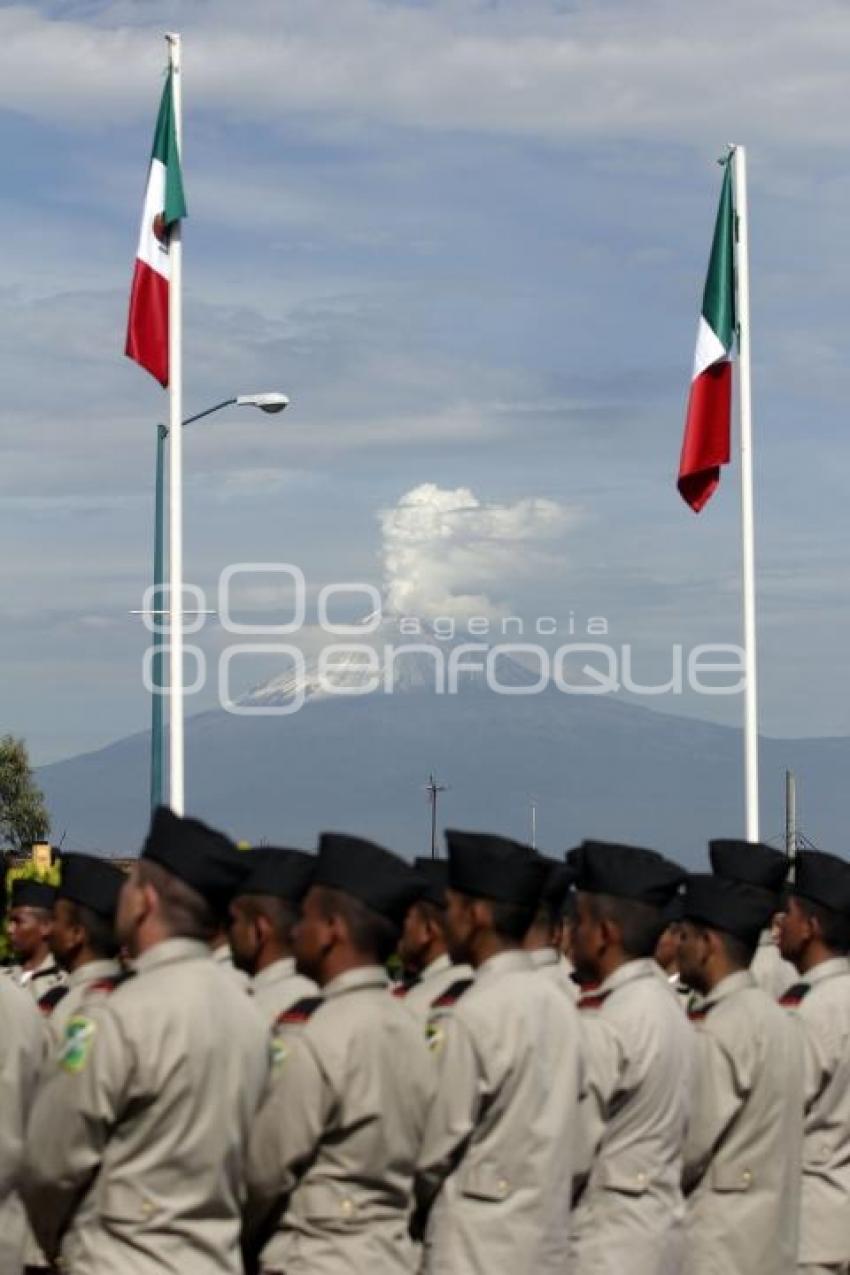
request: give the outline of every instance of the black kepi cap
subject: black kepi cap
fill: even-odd
[[[825,852],[802,850],[797,852],[795,860],[795,879],[787,888],[788,894],[798,896],[840,913],[850,913],[850,863],[834,855]]]
[[[575,888],[582,893],[606,895],[627,899],[659,908],[665,908],[676,895],[686,875],[683,869],[655,851],[642,847],[586,839],[578,849],[578,853],[571,853],[568,859],[576,874]]]
[[[787,875],[789,864],[785,854],[763,843],[734,839],[716,839],[709,842],[709,856],[712,869],[715,875],[754,886],[778,894],[782,889]]]
[[[694,874],[688,878],[682,900],[683,918],[732,935],[746,942],[755,942],[763,929],[769,924],[773,909],[773,899],[769,892],[749,884],[731,880],[720,875]]]
[[[446,889],[448,885],[449,866],[447,860],[422,857],[417,857],[413,864],[413,869],[417,879],[419,892],[417,901],[429,902],[441,908],[446,906]]]
[[[86,854],[68,853],[61,856],[61,879],[57,891],[57,898],[63,898],[88,908],[106,919],[114,918],[121,888],[126,875],[115,865],[101,858]]]
[[[247,875],[250,852],[240,852],[229,838],[196,819],[178,816],[168,808],[161,806],[153,814],[149,832],[141,853],[141,858],[152,860],[197,891],[220,917],[226,917],[229,902]]]
[[[56,887],[46,882],[31,878],[18,878],[13,881],[11,888],[10,908],[25,907],[36,908],[51,911],[56,895]]]
[[[529,847],[510,839],[486,833],[445,830],[449,859],[449,888],[471,897],[512,904],[520,907],[537,908],[552,865]]]
[[[316,856],[297,849],[262,846],[248,852],[245,857],[248,874],[238,887],[235,897],[246,895],[268,895],[284,899],[297,905],[309,889],[317,863]]]
[[[418,897],[419,885],[410,865],[394,853],[368,840],[340,833],[327,832],[320,835],[313,885],[338,890],[358,900],[368,908],[400,928],[409,907]]]

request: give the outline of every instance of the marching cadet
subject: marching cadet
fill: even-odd
[[[729,839],[709,841],[709,855],[713,873],[731,880],[742,882],[773,894],[776,910],[780,907],[782,890],[788,873],[788,860],[785,854],[763,843]],[[782,916],[773,913],[760,933],[757,947],[750,967],[757,984],[762,987],[772,999],[777,1000],[797,981],[797,974],[793,965],[781,957],[778,944],[778,931]]]
[[[687,1198],[687,1254],[683,1269],[689,1275],[792,1275],[796,1271],[799,1216],[803,1095],[803,1063],[800,1033],[781,1008],[757,984],[749,967],[762,929],[778,906],[766,891],[716,875],[696,875],[689,878],[683,902],[684,919],[680,928],[680,966],[683,978],[702,998],[690,1015],[696,1026],[697,1070],[694,1104],[686,1142],[684,1184]]]
[[[414,1263],[409,1227],[415,1163],[433,1087],[433,1068],[420,1026],[388,993],[385,963],[396,947],[402,922],[417,889],[409,866],[389,851],[359,838],[327,833],[321,836],[315,872],[293,935],[298,968],[318,983],[322,996],[301,1002],[281,1017],[271,1089],[256,1118],[249,1152],[245,1247],[250,1270],[259,1257],[262,1272],[292,1275],[333,1275],[361,1270],[372,1275],[407,1275]]]
[[[525,936],[523,946],[536,970],[577,1003],[579,996],[578,983],[572,978],[573,966],[563,952],[564,911],[573,883],[573,873],[567,865],[555,863],[545,859],[549,872],[534,919]]]
[[[468,961],[475,971],[473,982],[431,1026],[431,1043],[436,1055],[439,1088],[428,1118],[421,1155],[417,1191],[424,1228],[423,1272],[427,1275],[563,1274],[568,1248],[569,1196],[581,1069],[578,1016],[569,998],[536,972],[521,943],[535,914],[549,868],[531,849],[501,837],[448,830],[449,873],[446,927],[451,957]]]
[[[25,1212],[18,1190],[24,1152],[26,1120],[39,1077],[44,1045],[43,1031],[32,998],[8,979],[0,979],[0,1272],[4,1275],[18,1275],[23,1269],[25,1239],[27,1235]]]
[[[134,977],[68,1020],[61,1049],[37,1096],[29,1123],[22,1190],[35,1233],[50,1260],[59,1257],[68,1275],[159,1275],[162,1271],[239,1275],[239,1237],[244,1158],[250,1127],[268,1078],[268,1031],[252,1002],[213,963],[208,943],[244,873],[244,861],[228,839],[195,820],[157,809],[142,852],[121,889],[116,930],[134,963]]]
[[[317,995],[317,985],[296,971],[292,943],[292,932],[298,917],[299,904],[309,887],[316,862],[315,856],[294,849],[263,847],[251,851],[249,857],[250,872],[230,905],[230,942],[235,966],[250,976],[253,999],[265,1018],[273,1025],[282,1013],[303,998]]]
[[[61,877],[53,907],[53,920],[50,943],[52,953],[67,976],[66,982],[45,993],[39,1000],[39,1008],[46,1017],[54,1044],[62,1039],[67,1022],[90,997],[111,992],[124,975],[118,959],[118,944],[115,934],[115,919],[119,895],[126,875],[116,866],[95,856],[68,853],[61,857]]]
[[[781,955],[795,964],[802,980],[786,992],[780,1003],[788,1007],[802,1028],[805,1066],[805,1092],[799,1268],[801,1275],[846,1275],[850,1270],[850,964],[846,958],[850,945],[850,866],[846,861],[822,852],[800,851],[795,858],[795,882],[790,888],[780,936]]]
[[[56,893],[55,886],[33,879],[16,879],[12,885],[7,927],[10,943],[19,962],[8,971],[14,982],[25,989],[36,1003],[49,990],[65,982],[65,975],[56,963],[50,948],[50,937],[52,929],[52,911]]]
[[[418,858],[414,860],[414,871],[418,880],[418,892],[406,915],[398,950],[405,972],[404,981],[393,989],[393,994],[426,1025],[435,1004],[453,987],[471,979],[473,970],[466,964],[454,964],[448,951],[446,935],[446,922],[448,865],[445,860]]]
[[[651,849],[586,840],[573,859],[576,872],[576,921],[573,938],[574,961],[584,991],[579,1003],[585,1045],[587,1076],[582,1106],[585,1163],[573,1220],[571,1274],[679,1275],[682,1254],[684,1206],[681,1190],[682,1157],[694,1061],[694,1037],[674,994],[660,976],[652,955],[665,924],[664,911],[679,889],[685,873]]]

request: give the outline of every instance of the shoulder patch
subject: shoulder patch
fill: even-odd
[[[307,997],[301,999],[280,1014],[276,1020],[276,1025],[294,1025],[306,1022],[323,1002],[323,997]]]
[[[49,990],[40,997],[37,1003],[38,1008],[44,1016],[49,1017],[52,1013],[56,1006],[67,994],[69,989],[64,985],[57,985]]]
[[[784,1007],[797,1007],[805,997],[811,990],[811,984],[805,982],[801,982],[790,987],[786,991],[779,999],[778,1003]]]
[[[592,1010],[600,1008],[612,993],[608,992],[597,993],[591,992],[587,992],[581,996],[577,1003],[578,1010]]]
[[[472,984],[474,980],[470,978],[455,981],[432,1002],[431,1008],[448,1008],[454,1005]]]
[[[442,1024],[438,1021],[433,1020],[428,1022],[425,1033],[426,1044],[431,1051],[435,1053],[439,1051],[445,1042],[445,1030]]]
[[[83,1070],[89,1058],[97,1029],[94,1021],[83,1015],[75,1015],[67,1022],[64,1038],[58,1057],[58,1063],[66,1071],[72,1074],[76,1074]]]

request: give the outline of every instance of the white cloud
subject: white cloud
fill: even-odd
[[[152,86],[165,54],[156,33],[182,20],[185,36],[186,93],[191,109],[213,106],[245,119],[285,124],[294,112],[310,113],[317,126],[352,129],[377,122],[425,128],[459,128],[554,138],[656,135],[704,144],[735,125],[746,129],[751,138],[845,144],[844,102],[850,53],[850,11],[837,0],[812,0],[804,7],[794,0],[719,0],[714,6],[647,0],[638,5],[620,0],[581,0],[567,8],[542,0],[502,6],[483,5],[473,0],[442,0],[424,7],[363,0],[244,0],[239,6],[212,0],[203,6],[144,2],[101,4],[97,18],[50,20],[31,7],[15,6],[0,10],[0,46],[4,51],[0,99],[8,108],[37,117],[87,124],[133,118],[151,107]]]
[[[445,490],[432,483],[423,483],[407,492],[396,506],[379,514],[383,540],[385,607],[387,615],[426,618],[449,616],[462,620],[474,614],[494,618],[507,614],[506,604],[519,581],[552,562],[546,545],[561,538],[579,520],[579,512],[549,499],[531,497],[509,504],[482,503],[467,486]]]

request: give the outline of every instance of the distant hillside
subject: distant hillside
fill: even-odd
[[[537,799],[538,845],[554,854],[586,835],[628,839],[656,847],[693,864],[701,862],[708,837],[740,834],[742,826],[741,736],[735,729],[664,714],[606,696],[568,696],[551,687],[536,695],[503,696],[489,692],[478,677],[464,680],[459,695],[436,695],[420,668],[410,668],[391,695],[375,693],[346,697],[310,690],[300,711],[286,717],[241,717],[214,710],[186,720],[187,810],[248,839],[312,846],[320,829],[340,828],[370,836],[411,855],[428,849],[429,819],[424,786],[431,769],[450,789],[440,797],[439,824],[487,828],[528,839],[531,796]],[[100,750],[44,767],[38,773],[52,814],[54,839],[66,831],[65,847],[131,854],[141,845],[147,821],[149,736],[139,733]],[[850,770],[850,739],[762,740],[762,835],[781,836],[785,768],[798,774],[800,819],[805,832],[818,846],[843,852],[850,808],[846,777]],[[246,699],[256,706],[284,702],[299,689],[278,678]],[[527,685],[531,674],[516,664],[499,676]]]

